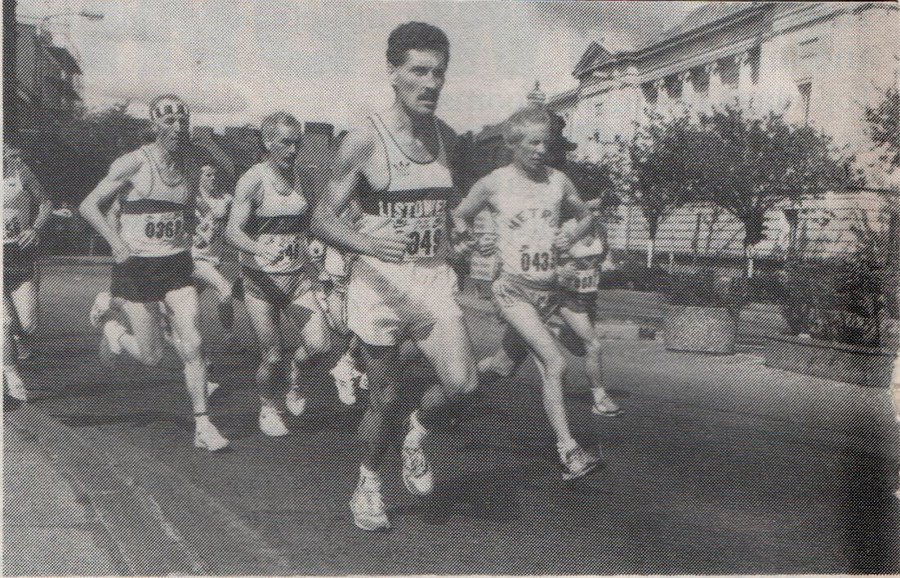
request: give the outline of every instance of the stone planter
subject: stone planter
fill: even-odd
[[[666,309],[663,321],[663,328],[665,347],[670,350],[720,354],[734,354],[737,326],[736,321],[726,308],[670,305]]]
[[[893,362],[897,351],[880,348],[859,346],[784,335],[766,337],[765,360],[767,366],[808,375],[870,387],[889,387]]]

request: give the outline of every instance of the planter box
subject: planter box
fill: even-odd
[[[879,348],[858,346],[783,335],[766,337],[765,362],[767,366],[803,374],[870,387],[889,387],[895,351]]]
[[[737,328],[736,321],[726,308],[687,306],[670,306],[666,310],[663,322],[664,341],[667,349],[678,351],[688,351],[704,353],[729,354],[734,353]]]

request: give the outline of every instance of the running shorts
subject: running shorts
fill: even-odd
[[[3,271],[4,291],[9,292],[14,291],[24,283],[35,280],[36,276],[36,268],[37,250],[35,247],[21,248],[17,243],[8,243],[4,245],[3,258]]]
[[[544,287],[536,285],[518,276],[509,274],[503,274],[492,284],[492,291],[496,302],[501,310],[525,305],[533,307],[538,313],[542,321],[546,322],[560,307],[562,293],[554,286]]]
[[[458,291],[457,276],[451,267],[445,263],[424,265],[411,262],[399,263],[386,263],[371,257],[363,256],[357,259],[351,268],[347,291],[347,325],[365,344],[380,346],[396,345],[407,337],[417,340],[424,339],[443,322],[461,319],[462,313],[456,301]]]
[[[314,290],[315,282],[305,270],[286,274],[274,274],[266,273],[257,269],[244,266],[242,270],[244,293],[283,309],[291,304],[304,300],[304,296]]]
[[[112,296],[136,303],[162,302],[167,293],[185,287],[193,285],[193,275],[194,266],[190,251],[182,251],[171,255],[155,257],[132,256],[124,262],[113,264],[111,290]]]

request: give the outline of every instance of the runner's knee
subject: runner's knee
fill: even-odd
[[[589,340],[585,344],[585,351],[587,356],[594,358],[598,357],[602,355],[602,345],[598,339],[594,338]]]
[[[545,360],[544,361],[545,371],[547,379],[554,379],[561,380],[564,376],[567,370],[567,363],[564,357],[560,353],[555,353]]]

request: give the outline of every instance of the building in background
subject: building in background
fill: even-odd
[[[16,114],[20,129],[32,133],[47,129],[51,125],[70,119],[82,111],[82,71],[76,59],[68,49],[54,45],[52,35],[35,24],[16,22],[16,61],[15,68],[16,90]]]
[[[896,3],[789,3],[727,2],[706,4],[689,13],[683,22],[629,51],[611,52],[595,41],[589,45],[572,72],[579,85],[548,100],[548,106],[565,121],[564,136],[577,145],[575,158],[598,160],[617,146],[617,140],[629,140],[649,109],[664,113],[686,106],[701,110],[732,103],[761,110],[783,111],[790,122],[811,124],[831,136],[835,143],[864,158],[872,147],[864,117],[865,106],[874,103],[888,84],[896,81],[898,10]],[[699,222],[709,233],[702,243],[713,254],[740,255],[742,234],[738,221],[705,207],[686,207],[662,223],[656,243],[660,251],[685,252],[691,245]],[[852,195],[833,194],[825,202],[813,203],[803,212],[809,217],[803,225],[825,254],[840,252],[852,243],[849,222],[859,210],[866,212],[877,204],[872,193],[858,192]],[[629,249],[644,247],[647,232],[638,211],[626,204],[621,208],[623,221],[614,226],[613,245]],[[758,247],[762,254],[774,252],[786,236],[787,221],[781,211],[773,211],[768,222],[769,238]],[[882,180],[877,171],[868,171],[867,181],[877,188]]]

